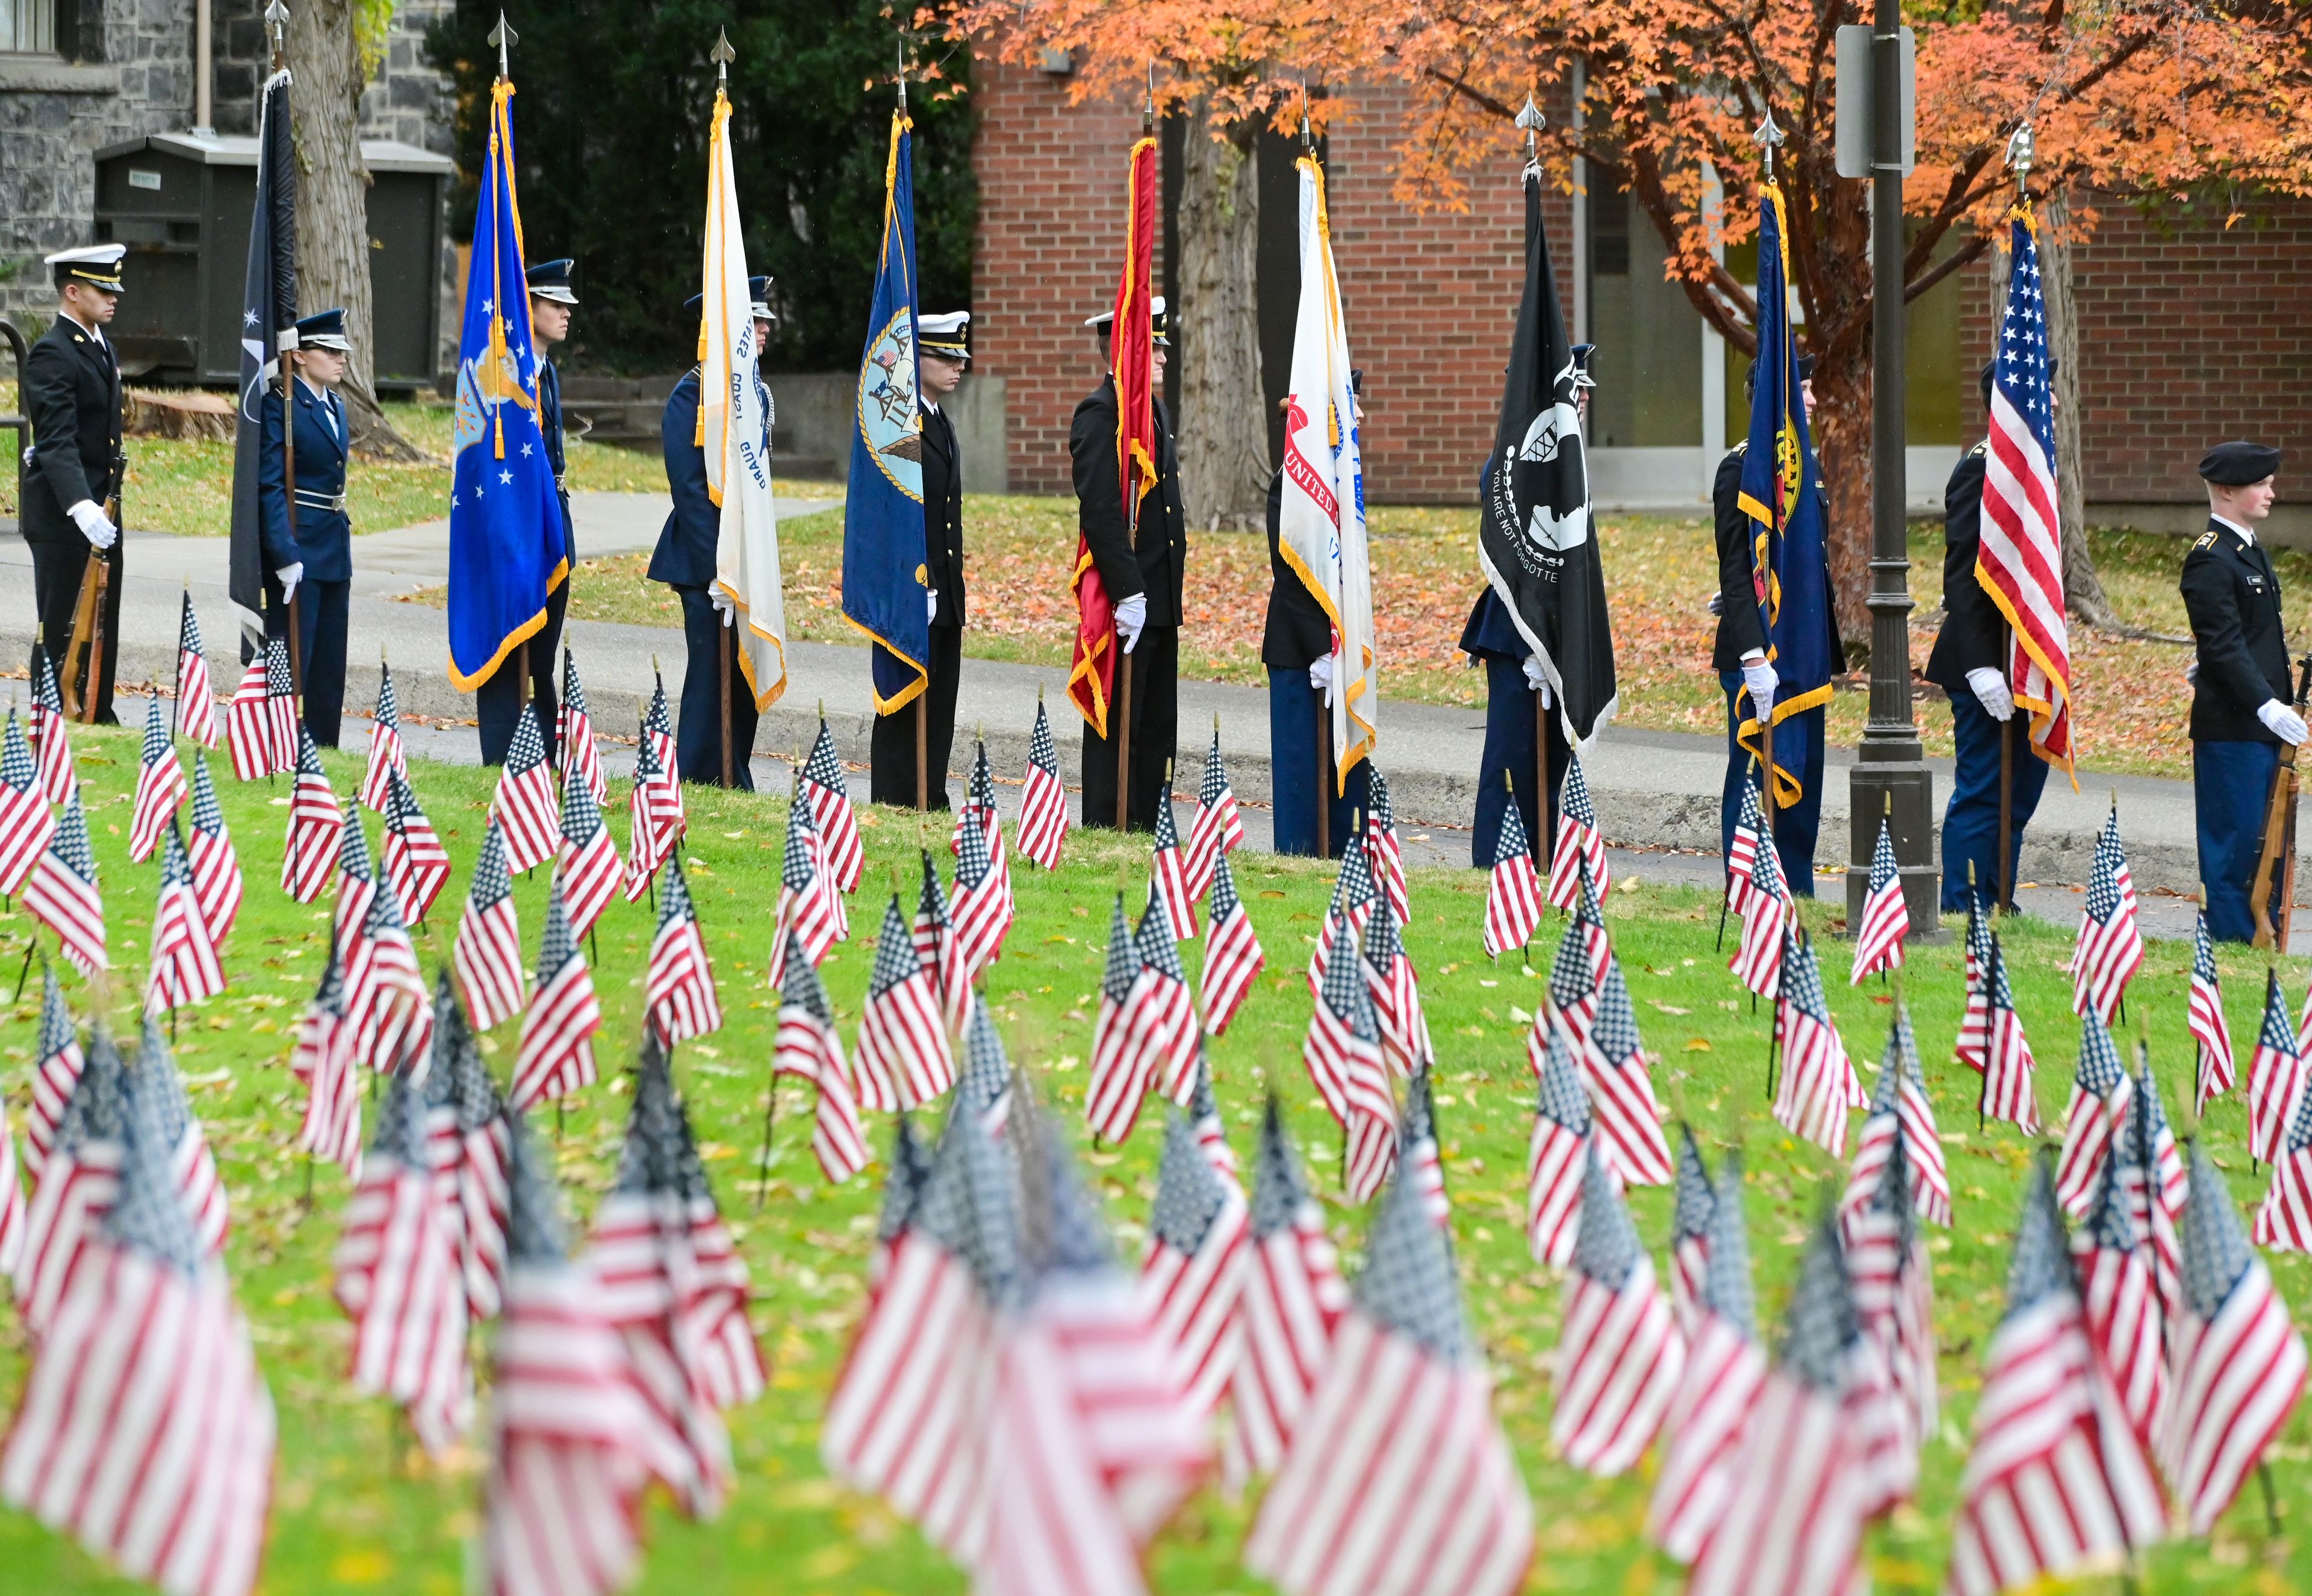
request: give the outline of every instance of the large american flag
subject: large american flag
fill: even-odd
[[[1984,1117],[2010,1121],[2027,1134],[2036,1134],[2039,1128],[2035,1087],[2035,1062],[2009,983],[2003,952],[1995,933],[1990,937],[1990,957],[1984,984],[1987,1000],[1985,1018],[1985,1066],[1980,1107]]]
[[[1397,1160],[1397,1103],[1380,1047],[1378,1027],[1352,931],[1344,919],[1338,925],[1324,987],[1314,1007],[1301,1055],[1320,1098],[1345,1134],[1344,1187],[1353,1201],[1367,1202],[1381,1188]]]
[[[799,951],[804,962],[817,967],[838,940],[836,916],[840,897],[821,858],[819,841],[808,804],[799,800],[791,802],[782,859],[781,883],[766,974],[773,982],[784,981],[791,953]]]
[[[164,832],[162,886],[153,916],[150,938],[152,960],[144,995],[147,1013],[176,1009],[221,994],[226,984],[193,886],[190,867],[177,831]]]
[[[1029,762],[1016,834],[1020,853],[1048,871],[1056,869],[1069,825],[1065,790],[1059,773],[1056,750],[1040,694],[1029,741]]]
[[[719,1030],[723,1022],[711,963],[679,855],[670,859],[661,895],[659,919],[650,951],[645,981],[645,1001],[652,1025],[668,1046]]]
[[[196,888],[213,941],[221,946],[234,923],[245,892],[241,873],[204,753],[196,751],[193,782],[192,829],[188,846]]]
[[[2203,911],[2195,916],[2194,948],[2188,999],[2187,1025],[2196,1043],[2194,1111],[2204,1118],[2208,1102],[2231,1090],[2236,1081],[2236,1061],[2205,915]]]
[[[1297,1153],[1284,1128],[1281,1107],[1274,1092],[1270,1092],[1255,1156],[1248,1261],[1239,1303],[1244,1341],[1230,1387],[1232,1423],[1224,1453],[1226,1478],[1238,1486],[1280,1467],[1330,1356],[1333,1337],[1349,1301],[1334,1246],[1326,1234],[1322,1211],[1309,1192]]]
[[[1788,1309],[1780,1360],[1765,1376],[1731,1469],[1733,1488],[1694,1564],[1688,1589],[1695,1596],[1835,1596],[1860,1588],[1860,1565],[1870,1485],[1844,1397],[1861,1340],[1835,1223],[1826,1218],[1807,1250]]]
[[[1850,1108],[1865,1106],[1845,1047],[1828,1009],[1818,964],[1809,938],[1786,931],[1774,1022],[1782,1056],[1781,1074],[1773,1104],[1773,1118],[1794,1135],[1813,1142],[1835,1158],[1844,1156]]]
[[[428,1454],[441,1458],[463,1438],[473,1416],[473,1383],[467,1358],[468,1305],[454,1241],[435,1190],[427,1143],[425,1102],[408,1067],[390,1075],[379,1109],[378,1125],[349,1202],[333,1263],[336,1299],[355,1323],[351,1380],[360,1394],[390,1398],[403,1407]]]
[[[397,772],[389,776],[382,846],[385,873],[415,924],[422,924],[450,878],[451,865],[447,852],[406,778]]]
[[[215,697],[199,627],[188,590],[182,595],[180,639],[177,659],[175,732],[193,740],[212,750],[220,743]]]
[[[603,1021],[591,973],[578,944],[557,874],[549,885],[544,932],[535,982],[523,1018],[509,1098],[511,1108],[522,1112],[593,1083],[597,1076],[592,1041]]]
[[[471,1316],[477,1320],[495,1317],[501,1310],[506,1266],[512,1125],[451,986],[445,976],[436,989],[434,1057],[425,1077],[429,1150],[437,1196],[454,1232]]]
[[[1408,1077],[1434,1060],[1435,1053],[1420,994],[1416,971],[1405,947],[1397,915],[1385,892],[1376,903],[1362,946],[1365,977],[1379,1027],[1385,1057],[1397,1074]]]
[[[1778,996],[1782,978],[1782,959],[1786,943],[1785,927],[1795,914],[1770,829],[1760,829],[1738,908],[1744,917],[1737,951],[1728,966],[1748,990],[1770,1002]]]
[[[864,861],[855,816],[831,732],[822,716],[817,736],[801,773],[802,795],[810,804],[836,887],[846,895],[856,890]]]
[[[24,908],[58,936],[62,955],[91,978],[108,965],[106,921],[83,803],[76,790],[66,804],[43,852],[39,855],[23,886]],[[194,846],[197,859],[200,835],[197,826]],[[197,893],[199,873],[197,862],[194,870]]]
[[[793,1075],[813,1083],[818,1092],[811,1147],[829,1184],[840,1185],[866,1167],[869,1159],[850,1069],[842,1049],[832,1005],[814,965],[806,958],[789,960],[784,971],[772,1065],[775,1092],[776,1075]]]
[[[2049,329],[2037,258],[2035,224],[2027,206],[2014,213],[2009,291],[1995,357],[1975,576],[2012,627],[2012,648],[2006,672],[2019,706],[2030,713],[2030,746],[2043,758],[2069,769],[2073,758],[2069,696],[2070,668],[2057,487]]]
[[[1701,1250],[1706,1259],[1695,1293],[1686,1367],[1664,1425],[1667,1437],[1649,1513],[1647,1531],[1671,1557],[1690,1564],[1713,1532],[1738,1485],[1736,1467],[1768,1365],[1758,1335],[1743,1211],[1739,1151],[1729,1149],[1722,1159]]]
[[[362,804],[384,816],[393,776],[407,780],[407,755],[401,733],[398,701],[389,665],[381,659],[380,684],[373,715],[364,778],[357,798]]]
[[[1160,899],[1152,895],[1134,936],[1140,967],[1127,1004],[1126,1032],[1138,1060],[1134,1069],[1149,1088],[1184,1106],[1191,1091],[1195,1066],[1200,1053],[1200,1030],[1172,926]]]
[[[1086,1122],[1095,1136],[1115,1144],[1129,1138],[1149,1085],[1130,1033],[1131,1001],[1139,972],[1140,956],[1118,893],[1116,899],[1107,943],[1098,1012],[1095,1021],[1085,1099]]]
[[[2138,925],[2137,899],[2120,839],[2115,803],[2097,837],[2083,912],[2071,965],[2075,987],[2074,1012],[2082,1014],[2091,1006],[2107,1025],[2123,1000],[2127,985],[2143,960],[2144,946]]]
[[[2192,1535],[2211,1531],[2284,1426],[2303,1392],[2307,1371],[2306,1348],[2261,1259],[2244,1238],[2229,1189],[2201,1141],[2191,1146],[2190,1194],[2181,1223],[2182,1300],[2169,1324],[2170,1402],[2159,1448],[2163,1469]]]
[[[456,932],[452,960],[460,987],[477,1028],[490,1030],[523,1009],[527,995],[516,908],[512,899],[501,832],[494,819],[489,819],[477,859],[467,900]]]
[[[1565,1462],[1600,1478],[1616,1477],[1635,1464],[1658,1434],[1683,1377],[1686,1350],[1670,1302],[1660,1288],[1651,1258],[1641,1244],[1617,1181],[1606,1169],[1598,1144],[1593,1142],[1584,1165],[1582,1204],[1572,1269],[1565,1282],[1562,1329],[1554,1364],[1555,1404],[1551,1425],[1552,1442]]]
[[[572,649],[565,647],[563,691],[557,711],[556,749],[565,771],[576,770],[598,808],[608,802],[609,787],[595,740],[591,715]]]
[[[71,1101],[86,1060],[77,1030],[53,966],[44,962],[41,1010],[31,1080],[30,1109],[25,1126],[25,1166],[37,1183],[67,1105]]]
[[[1306,976],[1312,998],[1321,991],[1339,928],[1345,925],[1354,937],[1362,938],[1379,893],[1362,836],[1353,833],[1345,845],[1325,917],[1318,931]]]
[[[354,1051],[354,1031],[346,1021],[345,984],[340,945],[333,937],[314,994],[299,1022],[291,1057],[292,1076],[305,1083],[308,1094],[297,1144],[309,1156],[338,1163],[357,1179],[363,1161],[361,1131],[364,1092]]]
[[[1458,1596],[1505,1596],[1522,1588],[1533,1550],[1531,1507],[1523,1478],[1493,1415],[1491,1378],[1465,1329],[1449,1244],[1408,1179],[1394,1181],[1368,1235],[1366,1268],[1356,1283],[1353,1306],[1336,1331],[1333,1354],[1244,1547],[1245,1565],[1291,1596],[1344,1592],[1385,1596],[1450,1592]]]
[[[1559,822],[1550,860],[1548,891],[1549,906],[1571,912],[1580,898],[1581,866],[1585,864],[1599,894],[1609,890],[1610,878],[1604,839],[1581,761],[1577,754],[1570,755],[1559,802]]]
[[[1197,934],[1189,873],[1185,862],[1169,794],[1158,805],[1152,850],[1152,899],[1163,905],[1174,932],[1180,940],[1189,940]]]
[[[2166,1513],[2159,1482],[2089,1328],[2052,1187],[2043,1166],[2030,1179],[2010,1269],[2006,1313],[1991,1340],[1975,1422],[1975,1447],[1964,1477],[1947,1589],[1954,1596],[1991,1596],[2124,1560],[2165,1536]]]
[[[1535,1118],[1528,1153],[1527,1230],[1531,1255],[1538,1262],[1561,1269],[1572,1262],[1578,1233],[1584,1178],[1593,1136],[1593,1124],[1589,1099],[1562,1037],[1553,1027],[1545,1036]]]
[[[1217,720],[1199,784],[1197,807],[1182,855],[1187,890],[1192,898],[1203,898],[1209,886],[1216,862],[1243,844],[1244,834],[1237,802],[1222,756]]]
[[[1488,957],[1496,959],[1512,947],[1521,949],[1539,922],[1544,900],[1540,883],[1518,806],[1512,802],[1505,805],[1495,841],[1483,931],[1483,948]]]
[[[1223,853],[1213,859],[1204,934],[1204,951],[1199,971],[1198,994],[1206,1035],[1223,1035],[1265,964],[1265,955],[1248,913],[1237,892],[1231,867]]]
[[[559,820],[553,770],[547,760],[538,705],[534,699],[522,708],[499,779],[491,811],[504,837],[509,871],[527,872],[554,856],[558,843]]]
[[[160,697],[150,698],[131,819],[129,846],[131,861],[141,862],[151,855],[162,835],[188,797],[188,785],[174,747]]]
[[[2064,1212],[2073,1219],[2083,1218],[2094,1202],[2103,1171],[2130,1111],[2133,1086],[2106,1027],[2091,1009],[2082,1013],[2080,1046],[2055,1176],[2055,1192]]]
[[[296,728],[297,751],[281,880],[282,889],[301,904],[311,904],[328,884],[339,855],[346,820],[340,810],[309,732],[301,724]]]
[[[0,893],[12,894],[21,890],[53,833],[55,822],[21,723],[12,704],[0,746]]]
[[[1859,985],[1867,976],[1896,969],[1904,962],[1908,921],[1900,873],[1891,838],[1891,822],[1883,818],[1873,855],[1861,922],[1856,934],[1851,985]]]
[[[910,1108],[936,1100],[955,1083],[956,1062],[935,991],[924,969],[896,891],[890,898],[879,935],[854,1057],[862,1108],[882,1111]]]
[[[583,769],[575,760],[565,761],[556,876],[567,906],[574,934],[582,937],[591,932],[619,887],[623,867],[600,805],[589,787]]]
[[[2306,1073],[2295,1028],[2290,1022],[2275,969],[2268,969],[2266,1000],[2262,1025],[2249,1064],[2247,1094],[2249,1129],[2247,1150],[2253,1160],[2276,1163],[2281,1155],[2284,1130],[2298,1099],[2306,1092]]]
[[[2089,1334],[2105,1364],[2132,1428],[2148,1444],[2166,1399],[2166,1314],[2158,1287],[2156,1260],[2151,1244],[2132,1215],[2129,1192],[2130,1138],[2124,1137],[2103,1177],[2094,1206],[2071,1242]]]
[[[1910,1168],[1917,1215],[1941,1226],[1951,1224],[1950,1180],[1906,1006],[1897,998],[1884,1054],[1840,1207],[1843,1215],[1870,1203],[1879,1189],[1883,1171],[1899,1140]]]
[[[52,803],[64,803],[77,785],[66,722],[53,666],[45,649],[36,641],[32,662],[31,703],[29,715],[31,740],[44,795]],[[215,747],[214,732],[207,741]]]
[[[1401,925],[1409,922],[1409,890],[1404,861],[1402,842],[1396,822],[1390,788],[1386,776],[1368,760],[1368,801],[1370,805],[1365,829],[1365,846],[1371,871],[1382,898],[1388,902]]]
[[[1673,1172],[1668,1147],[1633,1005],[1619,962],[1609,955],[1594,1020],[1579,1057],[1598,1126],[1600,1149],[1625,1184],[1669,1184]]]
[[[182,1201],[163,1105],[136,1091],[121,1107],[116,1188],[102,1220],[76,1242],[35,1353],[0,1467],[0,1499],[76,1539],[128,1575],[173,1592],[239,1596],[254,1587],[266,1535],[276,1443],[275,1414],[226,1276],[205,1249]]]
[[[1174,1378],[1187,1404],[1201,1415],[1213,1414],[1235,1376],[1243,1345],[1240,1298],[1248,1265],[1249,1215],[1243,1192],[1213,1169],[1187,1116],[1176,1108],[1169,1111],[1149,1225],[1150,1241],[1141,1276],[1157,1335],[1171,1359]]]

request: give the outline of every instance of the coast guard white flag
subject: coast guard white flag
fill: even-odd
[[[730,102],[719,89],[712,125],[705,226],[698,443],[703,447],[711,497],[720,509],[716,587],[735,607],[740,669],[758,710],[769,707],[786,688],[783,587],[769,455],[770,399],[760,381],[750,286],[738,208],[729,131]]]
[[[1352,387],[1352,372],[1331,250],[1322,171],[1312,155],[1298,162],[1300,184],[1300,289],[1288,400],[1279,539],[1283,557],[1330,618],[1334,649],[1331,714],[1336,793],[1344,790],[1347,775],[1376,741],[1378,685],[1360,445]]]

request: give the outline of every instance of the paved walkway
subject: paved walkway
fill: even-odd
[[[2190,785],[2179,781],[2081,773],[2079,794],[2051,782],[2022,855],[2023,899],[2062,920],[2075,919],[2097,831],[2115,791],[2135,881],[2149,902],[2197,890]],[[375,680],[364,662],[388,653],[404,713],[460,722],[469,718],[473,701],[448,685],[442,612],[392,597],[442,580],[446,568],[446,522],[357,538],[348,710],[372,703]],[[1611,728],[1586,763],[1590,783],[1607,836],[1659,860],[1716,853],[1723,750],[1716,738]],[[172,680],[180,593],[191,592],[221,691],[241,674],[225,584],[226,540],[131,534],[123,615],[122,680]],[[1437,859],[1466,861],[1483,732],[1483,710],[1383,701],[1380,759],[1407,829],[1427,829]],[[1082,741],[1058,669],[968,659],[959,697],[959,764],[968,757],[969,730],[983,724],[999,772],[1021,770],[1038,694],[1049,706],[1065,775],[1073,784]],[[821,704],[846,759],[864,762],[870,694],[865,649],[800,642],[790,646],[791,688],[761,721],[756,746],[758,760],[809,745]],[[581,622],[568,627],[599,725],[614,732],[635,724],[651,692],[654,658],[671,697],[679,694],[684,662],[679,632],[645,627]],[[1180,684],[1181,790],[1191,790],[1214,722],[1237,793],[1257,805],[1271,795],[1265,689],[1206,682]],[[574,500],[581,548],[594,556],[650,547],[667,510],[663,495],[580,494]],[[1823,824],[1826,839],[1846,836],[1852,750],[1832,750],[1826,776]],[[0,654],[21,658],[31,647],[29,604],[0,612]],[[0,569],[14,566],[29,583],[29,555],[19,539],[0,537]],[[441,732],[443,755],[472,758],[470,731]],[[1938,802],[1950,790],[1950,762],[1934,760]],[[787,515],[826,508],[835,500],[783,502]],[[1715,877],[1714,856],[1695,866],[1653,866]],[[2312,854],[2298,868],[2312,896]],[[2189,909],[2177,904],[2178,925],[2188,934]]]

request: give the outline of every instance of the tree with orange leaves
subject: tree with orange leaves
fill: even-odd
[[[1872,274],[1867,183],[1838,178],[1834,163],[1835,28],[1870,13],[1843,0],[1335,0],[1293,37],[1306,61],[1336,84],[1370,74],[1402,77],[1421,91],[1421,113],[1400,147],[1399,191],[1415,203],[1460,205],[1473,170],[1505,160],[1526,95],[1578,92],[1578,118],[1543,135],[1565,183],[1577,154],[1598,178],[1625,187],[1665,242],[1668,271],[1703,317],[1740,351],[1753,352],[1755,304],[1721,255],[1756,232],[1755,129],[1771,115],[1787,136],[1777,164],[1788,207],[1791,273],[1817,364],[1816,434],[1832,497],[1832,564],[1843,633],[1867,637]],[[1907,302],[1992,249],[2017,190],[2001,158],[2013,131],[2027,118],[2036,132],[2036,190],[2053,198],[2059,223],[2070,196],[2159,197],[2211,186],[2312,192],[2312,9],[2275,0],[2121,0],[1988,8],[1948,1],[1908,8],[1918,42],[1918,165],[1905,187],[1912,238],[1900,274]],[[2088,622],[2110,622],[2087,566]],[[2085,206],[2069,215],[2067,234],[2094,225]]]

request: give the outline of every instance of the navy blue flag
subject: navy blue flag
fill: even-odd
[[[448,593],[450,675],[459,691],[474,691],[524,641],[545,625],[547,596],[568,574],[568,539],[539,422],[538,386],[540,362],[533,346],[521,249],[510,108],[512,85],[502,77],[494,86],[489,143],[475,224],[461,334],[452,440],[454,465]]]
[[[1764,189],[1757,250],[1757,355],[1747,452],[1738,502],[1753,524],[1753,588],[1779,683],[1771,718],[1774,725],[1830,700],[1835,662],[1826,562],[1826,506],[1803,400],[1795,330],[1790,315],[1783,202],[1778,185],[1769,181]],[[1777,805],[1794,803],[1801,793],[1787,767],[1773,762]],[[1765,757],[1755,705],[1738,732],[1741,745]]]
[[[880,645],[871,652],[876,713],[888,715],[913,701],[926,685],[929,642],[927,551],[921,469],[922,433],[918,403],[911,125],[903,108],[894,113],[891,127],[882,247],[859,380],[845,510],[843,602],[845,618]]]
[[[246,267],[230,544],[229,593],[240,618],[244,662],[263,645],[263,515],[258,491],[264,445],[263,408],[272,391],[283,333],[294,329],[297,319],[294,253],[296,184],[290,113],[290,75],[285,69],[267,78],[259,100],[256,187]]]

